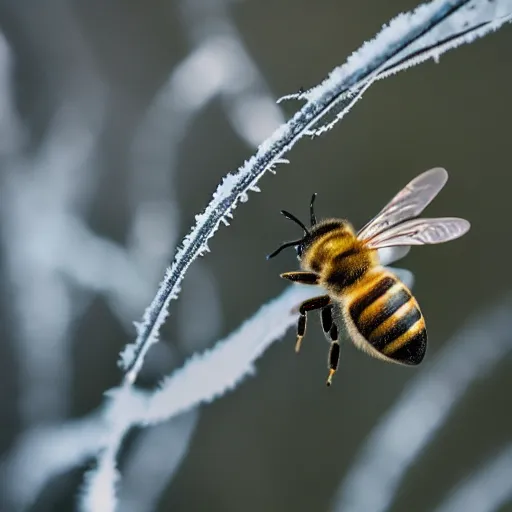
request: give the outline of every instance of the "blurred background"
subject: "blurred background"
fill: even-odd
[[[376,84],[335,129],[318,139],[301,141],[290,154],[291,164],[260,180],[261,191],[237,209],[231,228],[222,227],[210,244],[212,252],[192,265],[158,343],[148,356],[138,384],[150,388],[194,354],[215,344],[286,287],[278,273],[298,267],[291,251],[267,263],[265,255],[298,232],[278,214],[282,207],[305,219],[312,192],[318,192],[317,215],[347,217],[359,228],[413,177],[434,166],[444,166],[450,173],[449,185],[428,209],[428,216],[462,216],[472,221],[471,233],[451,244],[413,249],[400,265],[415,272],[415,291],[429,328],[429,349],[422,367],[411,369],[381,363],[344,344],[340,370],[331,389],[325,387],[327,347],[316,319],[312,321],[300,356],[295,356],[292,330],[257,362],[257,374],[221,399],[158,427],[129,433],[121,455],[120,511],[350,511],[512,510],[512,420],[510,396],[512,385],[512,279],[507,254],[512,249],[510,223],[511,65],[512,27],[506,26],[496,33]],[[137,0],[16,2],[1,0],[0,5],[0,236],[1,243],[0,434],[0,511],[73,511],[84,473],[95,461],[89,455],[70,457],[75,420],[95,419],[105,391],[119,384],[122,375],[116,363],[122,346],[134,339],[133,321],[141,318],[180,239],[187,233],[224,175],[238,167],[272,131],[300,106],[293,101],[275,105],[276,98],[317,84],[393,16],[418,5],[413,0],[376,1]]]

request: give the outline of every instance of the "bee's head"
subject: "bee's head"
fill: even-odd
[[[297,224],[303,229],[304,233],[303,237],[300,239],[284,243],[272,253],[267,256],[267,260],[277,255],[284,249],[290,247],[294,247],[297,253],[298,260],[301,260],[304,253],[318,235],[322,232],[322,234],[326,232],[326,226],[329,230],[339,226],[339,222],[336,222],[336,226],[328,226],[323,223],[318,225],[314,211],[314,203],[317,194],[315,193],[312,197],[310,204],[310,219],[311,225],[309,229],[296,217],[292,214],[284,210],[280,211],[287,219],[291,220]]]

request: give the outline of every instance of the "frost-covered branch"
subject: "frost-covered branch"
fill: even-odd
[[[125,381],[133,384],[142,365],[144,357],[152,343],[156,343],[159,330],[166,317],[170,301],[178,296],[181,282],[187,269],[194,260],[208,250],[208,241],[217,230],[221,222],[227,224],[237,203],[246,201],[248,190],[258,190],[256,184],[266,171],[275,167],[298,140],[312,131],[333,108],[346,112],[358,91],[370,80],[377,78],[380,74],[401,69],[431,57],[437,59],[441,53],[465,42],[470,42],[510,20],[512,12],[512,0],[490,2],[463,0],[435,0],[409,13],[398,16],[373,39],[352,55],[344,65],[334,70],[324,82],[311,90],[305,95],[306,103],[287,123],[276,130],[259,148],[256,154],[235,173],[226,176],[214,194],[212,200],[204,212],[196,217],[196,225],[185,238],[162,282],[153,301],[145,312],[142,322],[137,325],[137,336],[135,342],[127,346],[121,355],[121,366],[126,370]]]
[[[333,510],[341,512],[383,512],[389,509],[402,479],[410,466],[420,455],[439,429],[445,424],[456,405],[474,381],[487,375],[512,351],[512,319],[510,315],[512,300],[510,295],[492,310],[480,315],[456,335],[437,356],[436,360],[408,384],[406,392],[377,425],[367,440],[360,454],[342,483],[333,502]],[[371,486],[372,492],[367,491]]]
[[[473,474],[466,479],[453,490],[448,497],[434,512],[493,512],[499,510],[512,499],[512,444],[509,444],[497,455],[488,461]]]

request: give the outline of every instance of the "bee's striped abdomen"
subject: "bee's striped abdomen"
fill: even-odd
[[[371,347],[383,355],[398,362],[411,365],[419,364],[423,358],[426,350],[427,335],[423,317],[416,301],[404,284],[393,275],[385,271],[369,272],[356,293],[350,294],[349,316],[359,333]]]

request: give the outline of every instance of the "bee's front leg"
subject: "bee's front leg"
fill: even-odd
[[[299,310],[299,318],[297,328],[297,339],[295,348],[296,352],[299,352],[302,340],[305,334],[306,326],[306,316],[307,312],[323,308],[329,304],[331,299],[327,294],[323,296],[319,296],[305,301],[300,305]]]
[[[302,284],[311,285],[317,285],[319,281],[319,276],[313,272],[297,271],[287,272],[280,275],[280,277]]]

